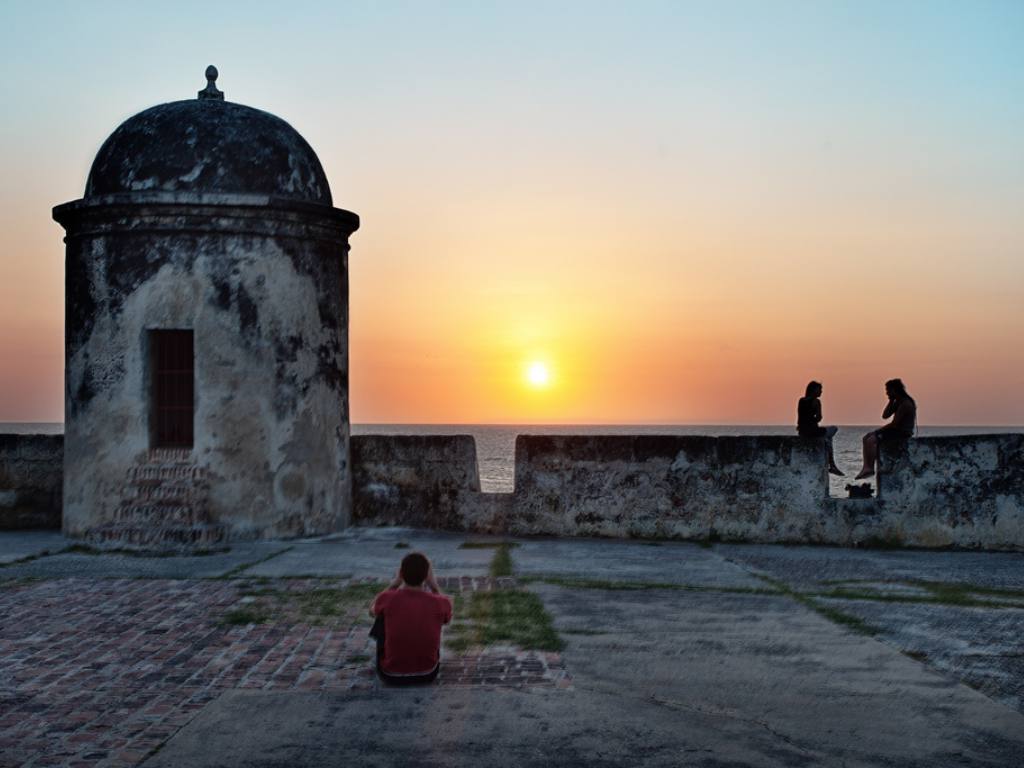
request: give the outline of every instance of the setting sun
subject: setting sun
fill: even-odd
[[[550,373],[548,367],[545,363],[538,361],[534,361],[528,365],[526,373],[526,378],[529,384],[535,388],[542,388],[547,386],[550,381]]]

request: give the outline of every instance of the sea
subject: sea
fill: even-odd
[[[464,433],[475,438],[481,485],[481,490],[488,492],[512,492],[514,483],[514,444],[518,434],[550,435],[700,435],[723,436],[754,435],[795,435],[795,427],[790,425],[571,425],[393,424],[352,424],[352,433],[356,435],[375,434],[451,435]],[[847,477],[830,476],[830,493],[835,496],[847,496],[845,486],[861,468],[861,440],[864,434],[881,425],[841,425],[834,441],[834,450],[837,463]],[[921,426],[918,436],[1015,433],[1024,432],[1024,426]],[[62,423],[0,423],[0,433],[43,434],[62,434]]]

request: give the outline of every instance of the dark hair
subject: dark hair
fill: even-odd
[[[822,388],[822,383],[815,381],[811,381],[806,385],[805,396],[808,397],[816,397],[817,395],[813,394],[813,390]]]
[[[885,385],[886,390],[895,393],[898,397],[905,398],[911,398],[904,384],[900,378],[895,378],[887,381]]]
[[[423,583],[427,576],[430,566],[428,558],[423,554],[419,552],[414,552],[405,556],[401,562],[400,571],[403,581],[410,586],[414,587],[419,586]]]

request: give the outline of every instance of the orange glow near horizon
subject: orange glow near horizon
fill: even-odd
[[[964,6],[752,3],[736,8],[665,3],[626,9],[570,2],[551,6],[464,4],[382,6],[320,3],[248,8],[245,35],[222,35],[238,20],[231,6],[202,6],[205,25],[175,8],[102,9],[83,4],[23,4],[5,10],[2,95],[9,105],[0,132],[0,421],[60,421],[63,417],[63,243],[51,206],[81,197],[91,160],[120,120],[156,103],[195,96],[212,50],[226,98],[279,114],[302,134],[322,159],[336,205],[361,215],[349,258],[349,375],[351,420],[356,423],[515,424],[792,424],[797,400],[811,378],[824,382],[823,418],[837,424],[877,424],[884,404],[883,381],[900,376],[918,401],[921,424],[1024,425],[1024,114],[1020,3]]]

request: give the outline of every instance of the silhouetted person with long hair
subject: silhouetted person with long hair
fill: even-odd
[[[913,436],[916,428],[916,402],[908,393],[901,379],[897,378],[886,381],[885,386],[888,401],[881,418],[891,418],[890,422],[881,428],[867,434],[863,439],[863,468],[856,477],[857,480],[869,478],[875,473],[875,468],[881,442],[905,440]]]
[[[802,437],[815,438],[826,438],[828,445],[828,471],[832,474],[840,476],[845,475],[837,466],[834,459],[833,439],[838,430],[835,426],[821,427],[820,423],[822,419],[822,411],[820,398],[823,392],[823,385],[816,381],[812,381],[807,384],[804,396],[798,402],[797,427],[798,434]]]

